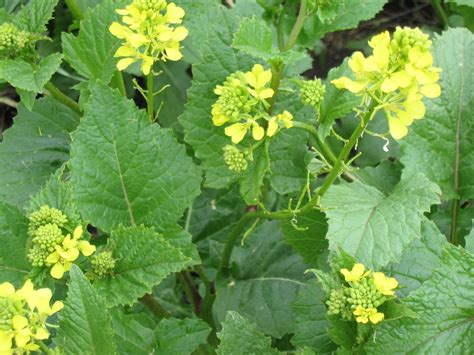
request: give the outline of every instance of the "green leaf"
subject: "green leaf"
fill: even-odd
[[[22,8],[17,17],[15,23],[22,29],[35,33],[42,33],[47,30],[46,26],[49,21],[53,16],[53,12],[59,0],[30,0],[27,5]]]
[[[290,247],[283,243],[281,233],[276,222],[264,222],[255,228],[254,232],[246,239],[244,246],[235,247],[232,256],[232,263],[231,276],[218,278],[216,284],[216,292],[217,296],[214,306],[214,312],[219,321],[223,321],[228,311],[237,311],[252,322],[256,323],[259,330],[275,337],[280,338],[294,329],[294,316],[289,306],[296,297],[298,291],[304,284],[305,277],[304,272],[307,267],[302,261],[299,255],[295,254]]]
[[[320,124],[318,130],[320,137],[324,139],[330,134],[331,129],[337,118],[343,118],[347,115],[352,112],[353,108],[357,106],[360,102],[360,98],[359,98],[348,90],[342,90],[335,87],[331,82],[333,80],[345,76],[349,76],[350,78],[352,72],[347,64],[348,60],[346,59],[339,67],[331,69],[328,74],[327,80],[325,84],[326,90],[323,101],[321,105],[319,120]]]
[[[62,60],[62,55],[58,53],[54,53],[44,58],[36,65],[17,59],[13,60],[13,59],[0,60],[0,78],[8,82],[13,86],[21,90],[30,91],[39,93],[42,92],[44,85],[51,79],[52,75],[56,72],[60,65]]]
[[[117,346],[117,353],[125,355],[130,354],[143,355],[147,355],[153,352],[154,347],[153,330],[149,328],[147,323],[152,323],[145,314],[126,314],[116,308],[111,310],[110,309],[111,314],[114,334],[114,340]]]
[[[465,238],[465,246],[466,250],[467,250],[473,254],[474,254],[474,218],[472,221],[472,228],[470,233]]]
[[[114,2],[111,0],[107,0],[86,12],[85,19],[80,22],[80,30],[78,36],[63,32],[61,37],[65,58],[72,67],[80,74],[88,78],[92,81],[100,80],[104,83],[109,83],[115,70],[118,59],[114,57],[115,52],[122,41],[111,34],[109,30],[111,23],[120,19],[120,17],[115,10],[124,7],[124,1]]]
[[[244,18],[240,21],[238,29],[234,36],[232,47],[241,50],[250,55],[266,60],[272,57],[273,43],[273,36],[272,31],[262,19],[255,17],[249,18]]]
[[[396,185],[400,180],[402,167],[400,163],[395,163],[389,160],[385,160],[375,167],[367,167],[363,169],[356,170],[351,173],[359,179],[363,183],[370,186],[374,187],[384,194],[388,194],[391,193]]]
[[[28,238],[28,219],[21,214],[16,208],[0,201],[0,283],[9,282],[18,287],[23,284],[24,280],[31,269],[31,265],[26,257],[27,252],[26,245]]]
[[[474,35],[466,29],[457,28],[448,30],[435,39],[433,49],[435,65],[442,69],[440,82],[442,89],[441,96],[436,99],[426,101],[427,111],[424,119],[416,122],[410,129],[410,133],[401,143],[404,154],[401,160],[405,167],[404,174],[408,175],[415,171],[424,173],[429,179],[437,183],[441,188],[444,199],[463,198],[474,198],[474,131],[473,119],[474,115]]]
[[[163,319],[158,325],[154,332],[154,335],[156,343],[156,354],[191,354],[202,344],[206,343],[206,341],[211,329],[205,322],[199,319]]]
[[[287,221],[279,222],[283,232],[283,240],[294,248],[303,258],[305,262],[312,267],[317,267],[319,258],[322,252],[326,249],[328,244],[325,238],[328,228],[325,215],[319,211],[314,209],[306,213],[298,215],[293,222]]]
[[[446,2],[454,3],[459,6],[464,5],[474,7],[474,3],[473,0],[446,0]]]
[[[434,269],[440,264],[443,247],[448,243],[444,235],[442,235],[434,223],[428,220],[423,220],[421,226],[421,238],[413,240],[405,250],[399,262],[386,268],[392,276],[396,278],[400,284],[405,286],[398,291],[405,295],[419,287],[422,283],[430,278]]]
[[[263,187],[264,178],[270,167],[268,151],[268,145],[264,143],[260,147],[253,151],[253,161],[250,163],[241,180],[241,188],[240,190],[243,197],[247,204],[252,205],[256,205],[260,199],[261,191],[262,185]]]
[[[19,96],[20,96],[21,102],[27,109],[31,111],[35,102],[35,101],[37,94],[37,92],[24,90],[17,88],[16,90]]]
[[[390,321],[400,319],[407,317],[414,318],[419,318],[418,314],[415,312],[404,303],[397,302],[394,300],[389,300],[382,305],[378,310],[384,314],[384,321]]]
[[[420,173],[398,182],[391,194],[385,195],[375,188],[356,181],[350,184],[345,183],[331,188],[321,201],[321,205],[329,220],[329,227],[327,237],[329,241],[329,249],[336,250],[340,247],[369,268],[378,269],[388,264],[399,260],[404,250],[413,239],[420,238],[420,230],[423,213],[429,211],[432,204],[439,203],[439,188]]]
[[[0,198],[11,204],[21,207],[26,203],[30,195],[34,195],[49,178],[69,157],[70,133],[76,128],[79,122],[79,117],[77,113],[49,97],[37,100],[32,113],[20,104],[13,127],[5,131],[3,141],[0,145]]]
[[[336,347],[329,337],[327,332],[328,324],[326,317],[327,308],[324,304],[325,296],[316,280],[310,280],[299,292],[297,297],[292,305],[292,309],[296,316],[295,321],[295,326],[294,335],[291,341],[296,347],[303,347],[308,348],[319,354],[332,354]]]
[[[149,122],[144,111],[139,111],[132,101],[127,100],[118,93],[100,84],[92,90],[92,96],[85,108],[84,118],[73,136],[70,165],[74,190],[77,204],[84,218],[100,229],[110,231],[119,225],[136,225],[143,224],[156,226],[159,230],[162,226],[175,224],[200,191],[201,171],[186,154],[184,146],[178,144],[172,132]]]
[[[113,257],[117,262],[112,276],[94,281],[94,288],[106,299],[106,303],[110,307],[122,304],[132,304],[140,297],[152,291],[153,286],[157,285],[167,276],[173,272],[177,272],[189,265],[190,259],[184,256],[179,249],[175,248],[153,229],[142,226],[132,227],[119,226],[116,230],[112,231],[109,242],[109,247],[113,252]]]
[[[474,307],[474,300],[472,296],[474,292],[474,256],[463,249],[446,244],[441,262],[433,272],[432,277],[416,290],[404,299],[404,303],[418,313],[419,318],[405,318],[391,322],[384,322],[378,327],[376,337],[370,340],[364,349],[370,354],[393,354],[397,353],[424,354],[436,353],[453,354],[461,354],[474,348],[474,320],[472,316]]]
[[[271,348],[271,338],[263,335],[254,324],[240,315],[236,312],[228,311],[222,327],[222,331],[217,334],[221,342],[220,343],[216,351],[218,355],[237,354],[278,354],[277,350]]]
[[[106,355],[115,353],[115,346],[112,339],[113,335],[110,315],[108,314],[104,299],[93,288],[82,272],[77,266],[73,265],[70,271],[71,280],[69,284],[68,296],[66,300],[64,309],[60,312],[60,325],[57,338],[61,345],[65,354],[101,354]]]
[[[203,55],[203,62],[193,65],[193,76],[192,85],[188,92],[188,100],[183,114],[179,119],[184,128],[185,140],[194,149],[196,157],[201,160],[206,174],[205,179],[205,187],[222,188],[237,180],[238,175],[230,170],[224,162],[222,149],[225,145],[230,144],[230,138],[225,136],[223,127],[217,127],[212,124],[211,106],[217,98],[213,91],[216,85],[222,83],[228,75],[238,70],[245,71],[250,69],[254,61],[240,52],[230,47],[233,36],[238,26],[238,19],[232,12],[220,7],[216,9],[211,8],[206,16],[208,17],[205,28],[206,33],[202,35],[200,45]]]

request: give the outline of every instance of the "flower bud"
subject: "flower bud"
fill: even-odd
[[[320,105],[323,100],[325,92],[325,86],[320,79],[313,79],[315,80],[302,81],[300,91],[300,97],[303,104],[314,107],[314,108],[319,109]]]
[[[247,169],[248,165],[247,161],[244,155],[237,147],[231,145],[227,145],[223,148],[224,152],[224,160],[227,165],[229,169],[237,173],[239,173]]]

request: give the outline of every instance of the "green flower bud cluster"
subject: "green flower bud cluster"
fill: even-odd
[[[64,229],[68,222],[67,218],[60,210],[44,205],[39,210],[32,213],[29,217],[29,230],[28,232],[31,238],[31,246],[28,252],[27,256],[34,267],[49,266],[46,260],[49,255],[55,251],[55,247],[61,244],[64,239],[63,227]]]
[[[229,169],[237,173],[239,173],[246,170],[248,166],[247,159],[246,161],[244,154],[236,147],[231,145],[227,145],[223,148],[224,152],[224,160],[227,165]]]
[[[320,79],[315,79],[301,82],[300,95],[301,101],[306,105],[311,106],[317,109],[319,109],[324,97],[326,91],[325,86]]]
[[[11,308],[10,310],[11,305],[8,303],[6,299],[1,299],[0,297],[0,327],[3,325],[9,324],[10,321],[13,316],[13,313]]]
[[[165,0],[134,0],[134,5],[141,11],[150,11],[153,13],[159,12],[161,10],[165,8],[167,4]]]
[[[385,302],[386,298],[382,294],[377,288],[374,283],[373,278],[363,278],[356,282],[352,283],[351,288],[346,288],[344,292],[347,301],[350,306],[350,308],[354,310],[357,306],[361,306],[364,308],[376,308]]]
[[[10,23],[3,23],[0,27],[0,59],[14,59],[20,56],[26,52],[30,49],[33,42],[33,36],[29,33],[21,30],[17,28],[14,24]]]
[[[213,109],[221,114],[231,118],[231,120],[239,120],[242,113],[248,113],[252,107],[247,89],[243,83],[238,77],[238,73],[234,73],[226,79],[222,86],[219,87],[219,97],[214,105]]]
[[[406,59],[411,48],[417,47],[424,51],[429,51],[432,44],[432,40],[429,40],[429,36],[421,31],[417,28],[402,27],[397,27],[393,35],[393,39],[391,43],[392,50],[396,53],[402,54]]]
[[[350,320],[352,319],[352,312],[347,303],[347,298],[343,289],[333,290],[330,292],[329,299],[325,302],[328,307],[328,315],[336,315],[340,314],[343,319]]]
[[[91,259],[92,271],[93,277],[91,278],[98,279],[105,278],[106,276],[111,274],[115,268],[116,264],[116,260],[113,257],[112,252],[108,251],[104,251],[95,255]]]
[[[334,0],[309,0],[307,5],[309,10],[311,11],[316,10],[321,7],[329,5]]]

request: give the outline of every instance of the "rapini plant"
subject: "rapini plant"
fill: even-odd
[[[435,2],[419,9],[404,2],[341,0],[259,1],[163,0],[30,0],[5,2],[0,17],[0,354],[428,354],[466,354],[474,348],[474,231],[474,139],[474,38],[466,1]]]

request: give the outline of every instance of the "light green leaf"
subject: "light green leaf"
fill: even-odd
[[[279,338],[294,331],[294,316],[289,306],[296,297],[298,290],[304,285],[306,265],[302,261],[299,255],[295,254],[290,247],[283,243],[281,233],[276,222],[265,222],[255,228],[252,234],[246,239],[244,246],[235,247],[232,256],[231,276],[218,278],[216,285],[216,292],[217,296],[214,306],[214,312],[219,321],[223,321],[228,311],[237,311],[252,322],[256,323],[259,330],[266,334]]]
[[[421,238],[413,240],[405,250],[399,262],[388,267],[386,269],[391,275],[397,279],[400,284],[405,286],[398,291],[405,295],[419,287],[422,283],[430,278],[434,269],[440,264],[443,247],[447,244],[446,236],[442,235],[434,223],[428,220],[423,220],[421,226]]]
[[[446,0],[446,2],[449,2],[454,3],[459,6],[465,5],[468,6],[474,7],[474,1],[472,0]]]
[[[292,305],[292,309],[296,316],[294,335],[291,341],[296,347],[303,347],[308,348],[314,351],[318,354],[332,354],[336,347],[329,337],[327,332],[328,324],[326,317],[327,310],[324,302],[325,296],[316,280],[310,280],[299,292],[297,297]]]
[[[62,55],[58,53],[54,53],[44,58],[36,65],[17,59],[10,59],[0,60],[0,78],[8,82],[14,87],[22,90],[35,92],[39,93],[42,92],[44,85],[48,82],[59,67],[62,60]]]
[[[236,312],[228,311],[222,327],[222,331],[217,334],[221,342],[220,343],[216,351],[218,355],[237,354],[278,354],[277,350],[271,348],[271,338],[263,335],[254,324],[240,315]]]
[[[473,254],[474,254],[474,218],[472,221],[472,228],[470,233],[465,238],[465,246],[466,250],[467,250]]]
[[[152,291],[153,286],[157,285],[167,276],[173,272],[177,272],[187,266],[191,260],[183,255],[180,250],[174,247],[152,229],[143,226],[133,227],[126,227],[120,226],[112,232],[109,242],[109,247],[113,253],[113,257],[117,262],[112,276],[94,281],[94,287],[106,300],[108,306],[110,307],[122,304],[133,304],[139,298]]]
[[[211,106],[217,98],[213,91],[216,85],[222,83],[228,75],[238,70],[248,71],[255,62],[242,53],[230,47],[233,36],[238,26],[238,18],[231,12],[221,7],[216,9],[210,8],[205,28],[206,33],[202,35],[200,44],[203,55],[203,62],[193,65],[193,78],[192,85],[188,92],[188,101],[186,105],[184,114],[180,117],[180,121],[184,128],[185,140],[194,149],[196,157],[201,160],[206,173],[205,186],[213,188],[223,188],[239,178],[237,174],[229,170],[223,159],[223,147],[230,143],[230,138],[225,136],[223,127],[217,127],[212,124]]]
[[[402,167],[400,163],[397,162],[395,163],[389,160],[383,160],[380,164],[375,167],[368,167],[350,172],[355,176],[363,183],[370,186],[374,187],[384,194],[388,194],[392,192],[394,188],[399,181],[400,180]]]
[[[178,319],[163,319],[158,325],[154,332],[157,354],[191,354],[198,348],[200,344],[206,343],[206,341],[211,329],[205,322],[199,319]]]
[[[256,205],[260,199],[261,191],[266,173],[267,173],[270,166],[269,162],[268,147],[265,143],[253,151],[253,161],[250,163],[241,180],[241,193],[245,201],[250,205]]]
[[[200,191],[201,171],[186,154],[184,146],[178,144],[172,132],[167,129],[161,129],[147,120],[145,112],[137,109],[133,102],[123,98],[119,93],[100,84],[92,90],[92,96],[85,108],[84,116],[77,130],[73,135],[70,164],[73,184],[77,205],[85,219],[89,220],[93,225],[106,231],[111,231],[120,224],[127,225],[136,225],[143,224],[156,226],[159,230],[163,225],[175,224]]]
[[[273,36],[272,31],[261,18],[253,17],[251,18],[244,18],[240,21],[238,29],[234,36],[232,46],[237,49],[241,50],[248,54],[266,60],[272,57],[273,43]]]
[[[149,326],[153,326],[153,321],[150,321],[145,314],[125,314],[120,309],[116,308],[110,310],[112,320],[114,335],[114,340],[117,346],[117,353],[125,355],[131,354],[138,355],[147,355],[153,352],[154,347],[153,330]]]
[[[21,207],[26,203],[30,195],[34,195],[49,178],[69,157],[70,133],[76,128],[79,121],[79,114],[49,97],[37,100],[32,113],[20,104],[13,127],[5,131],[3,141],[0,145],[0,198],[13,205]]]
[[[440,83],[443,90],[439,98],[426,101],[427,111],[424,119],[416,122],[410,128],[410,133],[401,143],[404,154],[401,160],[405,167],[404,174],[408,175],[415,171],[424,173],[429,179],[437,183],[441,188],[444,199],[463,198],[474,198],[474,192],[474,125],[473,121],[474,113],[474,35],[466,29],[458,28],[448,30],[435,39],[433,49],[435,65],[442,69]]]
[[[340,66],[329,71],[327,80],[325,84],[326,90],[321,107],[319,120],[320,124],[318,130],[319,135],[323,138],[326,138],[329,134],[332,126],[338,118],[343,118],[351,112],[352,112],[353,108],[359,104],[360,100],[356,95],[347,90],[342,90],[335,87],[331,82],[333,80],[345,76],[351,76],[351,71],[347,63],[347,58]]]
[[[54,9],[59,1],[57,0],[30,0],[27,5],[22,8],[17,17],[15,23],[22,29],[35,33],[42,33],[47,30],[46,26],[49,21],[53,16]]]
[[[472,316],[474,307],[474,300],[472,296],[474,292],[474,256],[462,248],[446,244],[441,262],[434,271],[430,279],[404,299],[404,303],[418,313],[419,318],[405,318],[391,322],[384,322],[378,327],[376,337],[369,339],[365,349],[370,354],[397,354],[401,353],[414,354],[430,354],[434,353],[453,354],[461,354],[470,352],[474,347],[474,320]]]
[[[20,96],[21,102],[27,109],[31,111],[35,102],[36,97],[37,93],[33,91],[21,90],[23,89],[16,88],[16,90],[19,96]]]
[[[391,194],[385,195],[375,188],[358,182],[333,186],[322,199],[321,205],[329,220],[329,228],[327,236],[330,250],[336,250],[340,247],[369,268],[378,269],[388,264],[399,260],[404,250],[413,239],[420,238],[420,230],[423,213],[429,211],[432,204],[439,203],[440,189],[421,174],[416,174],[398,183]]]
[[[317,210],[313,210],[303,214],[300,214],[295,218],[294,225],[289,221],[283,221],[279,223],[283,231],[283,240],[294,248],[303,258],[306,263],[312,267],[317,267],[320,254],[327,248],[327,241],[325,238],[328,228],[325,215],[321,212]]]
[[[124,7],[124,1],[114,2],[111,0],[106,0],[87,12],[84,19],[80,23],[80,30],[78,36],[63,32],[62,35],[62,42],[65,58],[74,69],[80,74],[88,78],[92,81],[100,80],[104,83],[108,83],[112,77],[116,67],[117,60],[114,56],[116,50],[122,41],[115,37],[110,33],[109,28],[112,22],[120,20],[120,17],[115,10]]]
[[[106,355],[115,353],[115,346],[112,339],[113,335],[110,315],[108,314],[104,299],[93,288],[82,272],[77,266],[73,265],[70,271],[71,280],[69,284],[68,296],[66,300],[64,309],[60,313],[60,325],[57,338],[65,354],[101,354]]]
[[[27,252],[26,245],[28,237],[28,220],[14,207],[0,201],[0,283],[9,282],[18,287],[23,284],[24,280],[31,269],[31,265],[26,257]]]

